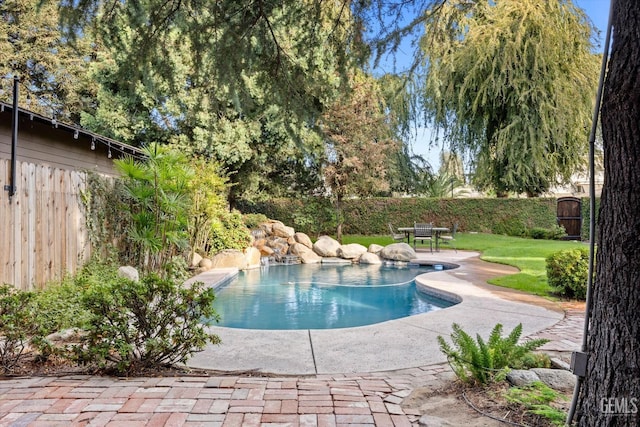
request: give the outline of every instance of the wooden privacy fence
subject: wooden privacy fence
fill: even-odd
[[[16,193],[10,201],[7,190],[0,194],[0,283],[13,284],[17,289],[28,290],[40,287],[52,280],[58,280],[68,273],[73,273],[90,256],[90,247],[80,195],[85,186],[85,173],[76,171],[67,170],[26,162],[16,162]],[[10,160],[0,158],[0,180],[7,184],[10,171]]]

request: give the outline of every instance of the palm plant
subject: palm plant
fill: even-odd
[[[124,238],[128,243],[125,258],[145,271],[156,271],[173,256],[183,253],[188,246],[188,215],[190,203],[188,182],[193,175],[193,170],[188,164],[182,154],[153,143],[144,149],[145,160],[141,162],[129,157],[113,161],[124,181],[127,197],[122,211],[127,217],[128,229]]]
[[[439,198],[452,197],[466,193],[466,190],[459,188],[464,185],[464,182],[459,178],[447,172],[441,172],[430,180],[429,184],[425,191],[425,195],[428,197]]]

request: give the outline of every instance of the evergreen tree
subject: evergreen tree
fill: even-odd
[[[84,68],[93,60],[91,47],[88,37],[81,40],[74,47],[68,44],[60,31],[58,10],[55,4],[42,4],[37,0],[0,1],[0,54],[3,58],[0,62],[0,75],[4,77],[19,76],[21,85],[19,105],[45,116],[74,121],[78,120],[80,112],[90,100],[91,92],[91,84],[85,77]],[[12,103],[12,82],[8,79],[0,79],[0,100]]]

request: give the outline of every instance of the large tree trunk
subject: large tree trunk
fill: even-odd
[[[579,425],[584,426],[640,426],[640,168],[640,9],[635,0],[615,0],[614,4],[613,39],[612,51],[602,106],[605,174],[598,225],[598,243],[595,286],[593,294],[593,308],[588,345],[589,362],[579,408]]]

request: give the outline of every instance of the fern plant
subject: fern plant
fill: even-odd
[[[535,339],[520,344],[518,343],[522,333],[522,324],[517,325],[507,337],[502,337],[503,325],[497,324],[493,329],[487,341],[477,334],[475,340],[455,322],[452,326],[453,331],[451,335],[452,345],[446,342],[442,336],[437,337],[440,349],[447,357],[448,362],[458,378],[465,382],[476,382],[482,384],[503,380],[511,368],[524,366],[523,359],[527,358],[532,351],[548,342],[546,339]]]

